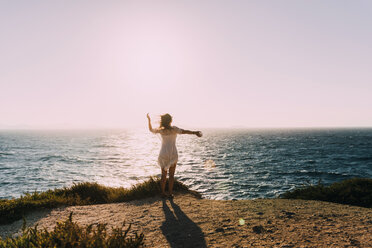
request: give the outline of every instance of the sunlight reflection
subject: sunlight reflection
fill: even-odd
[[[216,167],[216,165],[214,161],[210,159],[208,160],[206,160],[204,164],[205,169],[211,170],[212,169]]]
[[[239,225],[245,225],[245,220],[242,218],[240,218],[239,221]]]
[[[119,135],[112,135],[107,137],[98,148],[99,157],[103,158],[102,162],[96,170],[96,174],[94,180],[107,186],[120,187],[130,187],[137,183],[147,179],[151,176],[157,175],[161,172],[157,165],[157,154],[159,147],[159,140],[153,135],[143,130],[133,130],[120,133]]]

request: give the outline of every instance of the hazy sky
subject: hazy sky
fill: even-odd
[[[168,112],[174,116],[176,124],[182,127],[267,127],[320,126],[372,126],[372,1],[342,1],[338,0],[288,1],[100,1],[0,1],[0,128],[83,128],[145,126],[146,122],[145,113],[159,114]]]

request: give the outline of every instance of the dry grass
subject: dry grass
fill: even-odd
[[[150,178],[150,179],[142,183],[135,185],[129,189],[121,187],[117,188],[104,186],[97,183],[86,182],[76,184],[68,188],[49,190],[45,192],[38,193],[38,192],[26,194],[17,199],[5,200],[0,200],[0,224],[7,224],[20,219],[26,214],[31,211],[44,208],[52,208],[60,206],[66,206],[85,205],[111,203],[124,202],[148,197],[160,194],[160,179],[156,178]],[[196,192],[190,191],[187,186],[175,180],[174,190],[180,192],[188,192],[201,196]]]

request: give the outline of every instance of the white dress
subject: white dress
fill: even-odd
[[[178,159],[178,154],[176,146],[176,142],[177,134],[181,134],[183,130],[177,127],[173,126],[172,129],[156,129],[155,131],[156,133],[160,133],[162,139],[162,143],[160,152],[158,158],[158,163],[161,168],[165,170],[167,170],[176,163],[177,163]]]

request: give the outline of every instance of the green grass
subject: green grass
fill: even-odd
[[[334,183],[328,186],[322,184],[314,185],[298,188],[292,191],[284,193],[280,196],[281,198],[290,199],[318,200],[358,206],[370,208],[372,207],[372,179],[362,178],[354,178]]]
[[[16,199],[6,200],[0,200],[0,224],[7,224],[20,219],[29,212],[36,210],[61,206],[87,205],[96,204],[111,203],[124,202],[154,196],[160,194],[160,179],[156,178],[150,178],[148,181],[135,185],[129,189],[121,187],[118,188],[108,187],[95,183],[86,182],[75,184],[68,188],[49,190],[45,192],[37,193],[28,193]],[[189,190],[187,186],[175,180],[174,191],[179,192],[188,192],[200,197],[200,195],[196,192]]]
[[[0,236],[0,248],[5,248],[50,247],[65,247],[84,248],[88,247],[97,248],[120,248],[129,247],[127,248],[143,247],[144,243],[144,235],[135,233],[130,236],[128,234],[130,230],[131,226],[125,227],[125,223],[119,228],[114,228],[109,232],[105,224],[90,225],[85,227],[81,227],[76,223],[72,221],[72,214],[71,212],[69,219],[63,222],[58,222],[54,229],[50,232],[46,230],[38,230],[37,226],[26,229],[24,223],[23,234],[15,238],[10,237],[3,239]]]

